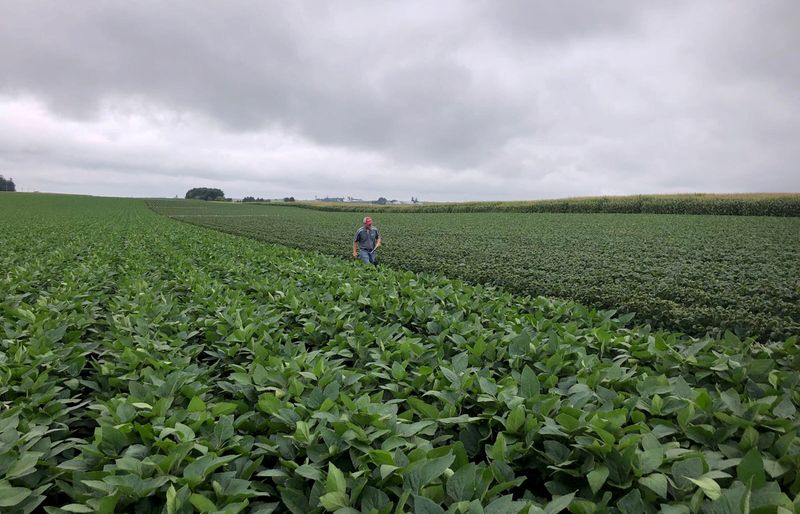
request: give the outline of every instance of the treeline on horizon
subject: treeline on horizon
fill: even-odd
[[[16,192],[16,186],[13,180],[13,178],[5,179],[3,175],[0,175],[0,192]]]
[[[232,202],[233,198],[227,198],[222,190],[218,188],[196,187],[196,188],[189,189],[185,195],[185,199],[209,201],[219,201]],[[254,202],[259,203],[268,203],[272,201],[270,199],[258,198],[251,196],[246,196],[240,201],[246,203]],[[285,202],[295,202],[295,197],[284,197],[282,201]]]
[[[643,214],[680,214],[800,217],[800,193],[698,194],[584,197],[533,201],[493,201],[407,205],[392,206],[388,205],[327,203],[308,201],[300,201],[289,204],[274,203],[270,205],[283,205],[327,211],[368,212],[457,213],[502,212],[533,213],[620,213]]]

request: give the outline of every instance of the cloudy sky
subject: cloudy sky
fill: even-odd
[[[796,0],[620,1],[339,1],[335,2],[173,1],[83,2],[3,0],[0,18],[0,175],[12,176],[20,189],[121,196],[175,196],[194,186],[221,187],[228,196],[353,196],[427,200],[526,199],[584,195],[683,192],[800,191],[800,3]]]

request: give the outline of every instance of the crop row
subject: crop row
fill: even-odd
[[[572,299],[588,305],[636,313],[636,321],[698,336],[707,333],[720,337],[727,329],[741,336],[780,340],[800,333],[800,219],[794,218],[590,214],[446,213],[383,213],[374,217],[385,241],[379,258],[391,267],[444,274],[477,283],[496,285],[515,293]],[[180,220],[270,242],[348,257],[352,235],[365,213],[327,212],[259,205],[218,204],[206,202],[164,201],[150,203],[156,210]]]

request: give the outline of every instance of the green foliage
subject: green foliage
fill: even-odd
[[[222,190],[215,188],[208,188],[202,187],[200,188],[193,188],[188,191],[185,196],[185,199],[203,200],[205,201],[222,200],[226,199]]]
[[[795,339],[763,344],[748,338],[698,339],[626,324],[612,314],[564,301],[525,298],[436,276],[363,266],[189,226],[152,213],[137,200],[17,195],[0,204],[0,249],[0,481],[1,512],[160,512],[424,513],[693,512],[795,512],[800,485],[799,352]]]
[[[16,192],[16,186],[12,178],[5,179],[1,174],[0,177],[0,192]]]
[[[375,219],[385,240],[378,260],[395,268],[437,273],[475,283],[495,285],[514,293],[571,299],[594,307],[636,314],[636,322],[698,336],[722,337],[727,330],[740,337],[754,336],[761,340],[782,340],[800,332],[800,218],[591,214],[424,214],[386,213]],[[226,205],[179,201],[151,202],[153,209],[180,220],[273,243],[290,245],[349,258],[353,233],[364,215],[372,213],[323,212],[256,205]]]

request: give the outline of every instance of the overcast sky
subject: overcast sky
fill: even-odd
[[[351,196],[433,200],[526,199],[587,195],[686,192],[800,191],[800,4],[797,0],[619,1],[358,1],[312,2],[197,1],[53,2],[3,0],[0,15],[0,174],[13,177],[19,189],[121,196],[182,196],[190,186],[220,187],[229,196]]]

